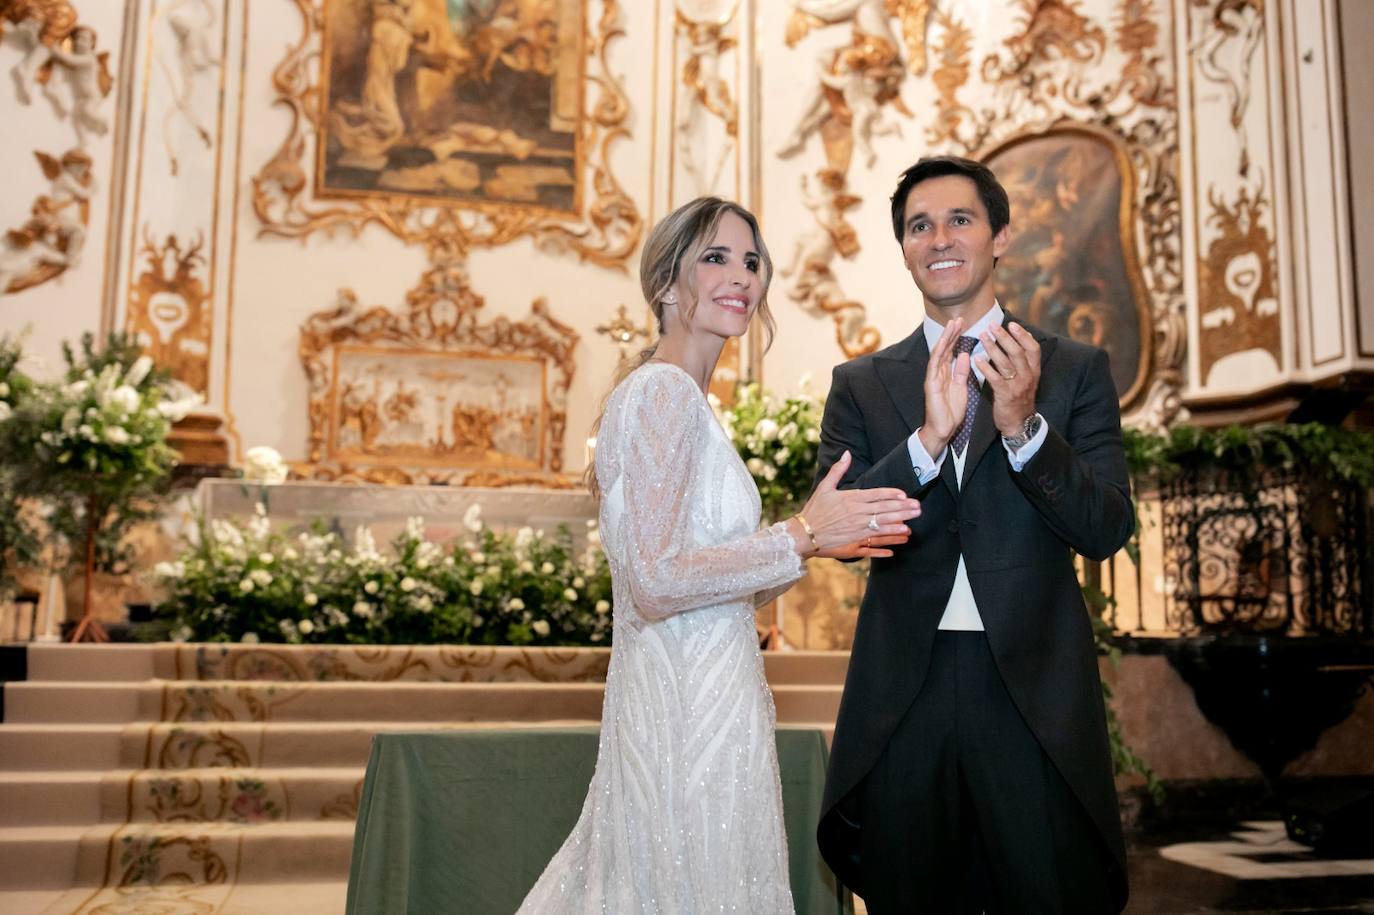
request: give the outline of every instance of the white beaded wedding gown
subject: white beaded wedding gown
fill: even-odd
[[[674,365],[650,362],[634,371],[611,395],[598,439],[596,470],[602,494],[599,522],[614,584],[613,635],[596,769],[577,825],[520,907],[520,914],[698,915],[728,911],[764,915],[793,914],[775,740],[775,711],[754,629],[754,608],[801,577],[802,563],[782,525],[759,532],[760,500],[752,479],[689,374]]]

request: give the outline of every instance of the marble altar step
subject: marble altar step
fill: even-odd
[[[599,720],[604,686],[600,683],[442,683],[399,681],[368,683],[333,681],[308,683],[260,681],[152,681],[137,683],[91,681],[82,683],[26,682],[7,684],[4,697],[6,722],[20,724],[42,722],[107,724],[131,721],[341,721],[384,718],[400,708],[410,720],[440,723],[479,721],[546,721],[556,718]],[[779,722],[833,720],[838,710],[841,686],[777,684],[772,686]]]
[[[187,644],[179,643],[87,645],[89,644],[31,644],[28,649],[28,681],[80,682],[93,681],[141,682],[150,680],[395,681],[518,682],[602,682],[609,659],[609,648],[542,648],[495,646],[414,646]],[[782,651],[763,653],[766,676],[771,684],[843,684],[849,653],[830,651]]]
[[[530,727],[563,724],[593,725],[599,720],[608,650],[602,649],[157,644],[30,647],[27,680],[5,684],[0,729],[0,912],[197,911],[334,913],[342,909],[358,796],[373,736],[381,731]],[[764,655],[780,723],[817,727],[830,736],[848,658],[842,653],[793,652]]]

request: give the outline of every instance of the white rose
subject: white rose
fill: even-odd
[[[795,436],[798,432],[798,428],[795,422],[790,421],[779,430],[779,439],[789,439]]]
[[[314,631],[315,626],[312,620],[308,619],[304,619],[299,622],[298,626],[299,630],[302,635],[307,635]]]
[[[814,427],[812,427],[807,429],[805,436],[808,443],[818,443],[820,440],[820,430]]]
[[[12,413],[12,409],[8,403],[0,399],[0,422],[8,419]]]
[[[260,642],[258,635],[254,632],[245,632],[242,636],[240,641],[245,644],[256,644]]]
[[[353,605],[352,612],[357,616],[364,619],[369,618],[373,615],[373,609],[370,603],[363,601],[358,601]]]
[[[579,589],[583,588],[585,585],[585,581],[581,576],[573,578],[572,587]]]
[[[10,393],[10,386],[4,382],[0,382],[0,398],[8,397]]]
[[[283,552],[283,557],[285,560],[292,561],[298,558],[298,554],[292,547],[286,547]]]
[[[464,513],[463,524],[468,530],[475,533],[482,529],[481,512],[481,506],[478,504],[474,504]]]
[[[785,447],[777,451],[774,456],[774,462],[780,465],[786,462],[791,454],[790,450]]]
[[[126,414],[135,412],[139,408],[140,400],[138,393],[134,388],[127,385],[121,385],[112,391],[110,395],[110,401]]]
[[[92,441],[96,441],[97,437],[95,436],[93,427],[88,424],[83,423],[76,430],[77,434],[86,439]]]
[[[481,564],[485,563],[486,559],[484,552],[478,550],[471,554],[472,561],[476,564]]]
[[[508,604],[508,609],[517,612],[524,610],[526,606],[522,599],[517,597],[510,600]]]
[[[579,596],[577,591],[572,588],[566,588],[563,592],[563,597],[567,600],[571,602],[577,601]]]
[[[248,449],[245,453],[244,479],[248,481],[269,484],[283,483],[289,475],[289,469],[281,455],[274,449],[268,446],[259,445]]]
[[[112,444],[119,445],[127,444],[130,438],[129,433],[121,426],[109,426],[105,430],[104,436],[107,441]]]
[[[193,408],[201,403],[203,399],[199,393],[173,401],[164,401],[158,404],[156,408],[158,413],[172,422],[181,421]]]
[[[537,620],[532,623],[531,627],[534,633],[540,637],[547,637],[550,632],[550,628],[549,623],[545,620]]]
[[[777,423],[771,419],[765,418],[760,420],[756,427],[756,431],[760,437],[765,441],[771,441],[777,438],[779,431],[779,427]]]
[[[777,475],[777,469],[772,465],[765,465],[763,469],[763,476],[765,480],[770,482],[775,480]]]
[[[604,615],[610,610],[611,606],[609,602],[603,599],[598,601],[595,606],[595,612],[600,615]]]
[[[432,610],[433,604],[432,600],[428,595],[423,595],[414,601],[414,605],[416,609],[422,612],[428,612]]]
[[[254,583],[251,579],[245,578],[239,582],[239,587],[242,592],[247,593],[251,592],[254,588]]]
[[[751,475],[758,476],[762,474],[764,470],[764,464],[762,460],[758,458],[751,458],[745,463]]]
[[[81,412],[76,408],[71,408],[65,412],[61,420],[61,428],[64,433],[71,434],[77,427],[81,418]]]
[[[404,592],[408,593],[414,590],[418,583],[412,578],[407,576],[403,578],[399,584],[400,589]]]
[[[374,595],[378,593],[379,587],[378,583],[374,580],[370,580],[365,583],[364,588],[365,592],[370,595]]]
[[[469,590],[473,596],[478,596],[482,593],[483,587],[483,583],[481,579],[475,579],[470,583]]]
[[[525,560],[519,564],[520,571],[527,573],[532,573],[534,569],[533,561]]]
[[[551,562],[545,561],[540,568],[541,573],[546,575],[554,573],[555,567]]]
[[[129,369],[124,378],[124,383],[135,388],[147,377],[153,366],[153,359],[147,355],[141,355]]]
[[[273,563],[275,558],[271,552],[260,552],[257,559],[264,564],[269,565]]]
[[[318,602],[318,596],[312,592],[307,592],[302,599],[306,606],[315,606]]]
[[[250,578],[258,585],[264,587],[272,583],[273,576],[265,570],[259,569],[250,573]]]

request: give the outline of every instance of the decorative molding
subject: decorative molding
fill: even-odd
[[[1264,37],[1265,20],[1262,0],[1192,0],[1189,15],[1193,16],[1199,35],[1190,50],[1198,72],[1206,79],[1223,87],[1227,97],[1230,123],[1240,147],[1239,174],[1245,178],[1250,170],[1249,145],[1244,123],[1251,95],[1251,71],[1254,56]]]
[[[681,0],[675,9],[674,40],[685,57],[677,75],[680,97],[676,104],[675,145],[684,169],[694,182],[697,194],[717,193],[726,163],[739,150],[739,106],[728,81],[719,75],[720,59],[738,45],[735,26],[738,4],[734,3],[724,10],[684,10]],[[717,129],[708,129],[717,121]]]
[[[1276,373],[1281,369],[1281,326],[1278,301],[1279,284],[1274,241],[1267,226],[1269,205],[1261,185],[1254,193],[1242,186],[1231,203],[1214,187],[1209,189],[1207,199],[1211,211],[1205,224],[1216,232],[1199,259],[1199,331],[1197,343],[1203,385],[1210,385],[1209,372],[1221,358],[1246,351],[1260,350],[1272,356]]]
[[[302,327],[299,350],[309,384],[309,461],[293,469],[313,479],[354,479],[391,483],[460,483],[479,476],[484,486],[510,473],[556,485],[562,462],[568,391],[575,370],[574,351],[579,334],[552,317],[543,298],[533,301],[530,318],[516,323],[502,316],[484,325],[476,318],[485,301],[471,290],[464,265],[457,261],[430,269],[407,295],[406,312],[397,313],[381,307],[362,310],[353,291],[343,289],[336,308],[312,315]]]
[[[802,179],[802,198],[815,217],[816,227],[796,239],[792,261],[782,275],[793,278],[787,289],[790,296],[816,313],[830,316],[835,325],[837,342],[847,358],[873,351],[881,345],[881,334],[867,323],[866,306],[845,293],[831,265],[836,254],[850,259],[860,250],[857,235],[843,214],[862,200],[846,189],[856,145],[867,169],[876,163],[875,137],[902,136],[900,123],[887,117],[889,105],[907,118],[913,117],[899,95],[906,74],[923,75],[927,68],[927,29],[936,13],[930,0],[792,0],[792,11],[786,28],[785,43],[793,48],[812,31],[842,24],[850,27],[850,43],[821,51],[815,62],[815,81],[810,87],[799,118],[776,154],[785,159],[802,151],[812,134],[820,134],[827,165],[816,173],[818,187],[808,187],[805,175]],[[894,18],[900,22],[901,40],[891,25]]]
[[[137,337],[158,365],[168,369],[174,377],[193,390],[209,396],[210,341],[212,312],[211,293],[205,278],[206,256],[201,252],[205,241],[198,233],[194,241],[185,242],[170,233],[160,246],[153,239],[150,227],[145,225],[140,253],[145,260],[146,267],[136,278],[129,291],[126,325]]]
[[[201,120],[194,107],[194,96],[202,75],[217,70],[223,62],[214,46],[218,24],[216,13],[211,0],[173,0],[172,4],[158,14],[165,18],[174,40],[174,55],[158,54],[157,61],[171,91],[171,101],[162,116],[162,135],[172,177],[178,176],[179,164],[174,129],[178,120],[183,121],[201,142],[206,150],[213,148],[212,132]]]
[[[1162,32],[1150,17],[1159,17],[1156,0],[1117,0],[1114,35],[1084,12],[1080,0],[1016,0],[1021,12],[1015,30],[999,51],[985,57],[978,72],[991,91],[991,103],[975,108],[958,100],[971,68],[968,29],[951,14],[937,10],[936,69],[932,76],[940,93],[928,139],[980,160],[1012,139],[1068,126],[1101,131],[1122,145],[1133,173],[1136,252],[1149,300],[1152,335],[1149,375],[1123,404],[1136,424],[1162,428],[1180,415],[1187,343],[1186,301],[1183,276],[1182,207],[1178,175],[1178,114],[1174,104],[1176,94],[1159,47]],[[1103,65],[1118,54],[1126,60],[1121,68]]]
[[[0,244],[0,297],[39,285],[79,265],[84,248],[90,217],[90,203],[97,189],[90,155],[81,148],[73,148],[58,157],[35,149],[34,154],[51,185],[48,193],[38,196],[31,206],[29,219],[19,228],[8,230]]]
[[[792,299],[831,317],[836,329],[836,340],[847,358],[875,351],[881,344],[880,332],[866,324],[866,310],[863,304],[846,296],[831,266],[835,257],[852,258],[860,249],[857,233],[845,216],[846,211],[860,203],[862,199],[847,192],[845,174],[829,168],[823,168],[817,174],[817,186],[813,187],[804,173],[800,178],[800,197],[812,212],[817,227],[797,237],[789,261],[778,269],[779,275],[788,280],[786,291]]]
[[[644,226],[637,206],[613,174],[610,164],[611,147],[628,136],[629,103],[621,83],[611,72],[607,55],[610,44],[623,33],[619,0],[602,0],[601,13],[594,30],[588,20],[585,31],[592,38],[587,57],[597,65],[583,80],[600,91],[593,105],[582,113],[580,142],[587,151],[584,178],[593,194],[580,219],[570,219],[535,208],[463,201],[444,206],[398,196],[318,203],[312,199],[312,183],[308,154],[323,125],[320,68],[325,0],[294,0],[302,19],[302,34],[272,73],[277,102],[291,113],[291,126],[279,149],[252,179],[252,204],[263,236],[304,239],[317,232],[348,232],[356,236],[367,226],[376,223],[406,243],[423,245],[433,264],[453,263],[475,248],[498,246],[529,236],[541,247],[572,252],[581,260],[620,270],[638,245]]]
[[[115,84],[109,68],[109,52],[97,51],[98,35],[93,29],[80,23],[77,11],[68,0],[0,0],[0,35],[4,34],[6,22],[12,24],[17,43],[23,48],[23,58],[10,69],[17,99],[24,106],[30,105],[39,86],[58,119],[69,119],[75,131],[77,146],[86,149],[92,135],[99,136],[109,132],[109,121],[98,111]],[[64,81],[67,88],[65,95],[59,88]]]

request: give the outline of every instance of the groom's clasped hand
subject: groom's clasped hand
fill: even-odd
[[[904,544],[912,533],[906,522],[920,516],[921,503],[897,487],[839,490],[838,486],[853,460],[847,449],[817,486],[801,513],[811,524],[818,556],[843,559],[892,557],[893,553],[888,547]]]

